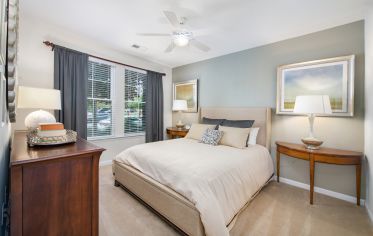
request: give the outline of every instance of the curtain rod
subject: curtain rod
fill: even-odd
[[[133,66],[119,62],[115,61],[100,57],[94,55],[88,54],[89,57],[91,57],[102,60],[117,64],[133,68],[143,70],[148,71],[150,70],[146,70],[146,69],[134,66]],[[55,44],[49,41],[43,41],[43,43],[47,46],[51,47],[53,52],[55,46],[56,46]],[[162,76],[166,76],[166,74],[165,73],[161,73],[157,72],[158,73],[162,75]]]

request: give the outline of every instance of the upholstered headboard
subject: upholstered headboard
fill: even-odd
[[[241,107],[236,107],[238,108],[232,107],[202,107],[200,110],[200,121],[202,117],[213,118],[218,118],[234,120],[255,120],[253,127],[259,127],[259,133],[257,139],[257,143],[266,147],[270,150],[271,125],[271,108]]]

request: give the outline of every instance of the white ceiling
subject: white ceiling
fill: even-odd
[[[364,9],[367,5],[369,0],[183,0],[45,0],[21,0],[22,11],[28,15],[36,17],[98,41],[115,49],[167,65],[174,67],[266,44],[306,34],[363,19],[364,15]],[[170,42],[168,37],[148,37],[138,36],[137,33],[171,33],[172,27],[163,14],[163,10],[174,11],[178,16],[187,18],[186,28],[194,32],[197,39],[209,46],[211,50],[206,53],[191,47],[179,48],[168,54],[163,52]],[[130,48],[133,43],[146,47],[146,51]]]

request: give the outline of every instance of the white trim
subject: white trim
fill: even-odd
[[[147,74],[147,70],[143,69],[134,68],[129,66],[124,66],[123,65],[124,69],[129,70],[140,73],[145,74]]]
[[[100,161],[99,164],[100,168],[102,166],[107,166],[112,165],[112,160],[108,160],[104,161]]]
[[[108,135],[106,136],[97,136],[87,137],[87,140],[90,141],[104,140],[108,139],[112,139],[119,138],[113,135]]]
[[[90,61],[99,63],[108,65],[116,67],[115,66],[119,64],[112,62],[111,62],[107,60],[103,59],[96,58],[96,57],[89,56],[88,60]]]
[[[365,203],[365,207],[367,211],[369,217],[372,222],[373,222],[373,214],[370,210],[368,205],[366,204]]]
[[[314,193],[315,192],[322,194],[339,199],[356,204],[356,197],[345,194],[340,193],[325,189],[319,187],[315,187],[314,189]],[[280,182],[290,185],[300,188],[308,190],[310,189],[310,185],[293,180],[281,177],[280,178]],[[365,205],[365,201],[364,199],[360,199],[360,203],[362,207],[363,206]],[[277,176],[274,176],[273,179],[276,180],[277,180]]]

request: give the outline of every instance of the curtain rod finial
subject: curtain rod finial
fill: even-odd
[[[52,48],[52,52],[55,46],[55,44],[49,41],[43,41],[43,43],[47,46],[53,47]]]

